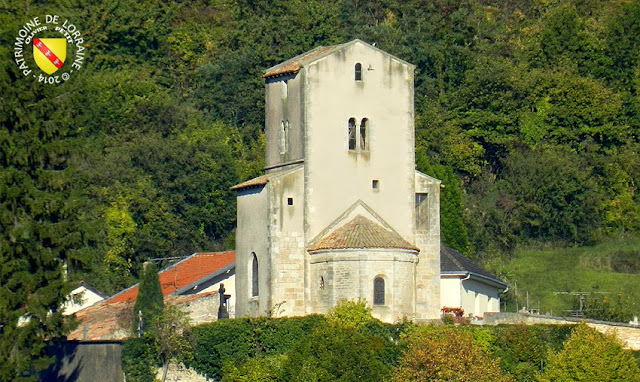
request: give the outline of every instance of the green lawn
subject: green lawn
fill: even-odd
[[[512,311],[526,304],[527,291],[529,295],[529,307],[535,309],[539,308],[541,312],[560,316],[570,314],[565,311],[572,308],[579,302],[579,296],[567,294],[557,294],[553,292],[588,292],[586,299],[601,298],[605,297],[613,301],[620,299],[624,302],[624,306],[634,314],[640,315],[640,238],[631,238],[604,243],[593,247],[555,248],[551,249],[527,249],[517,252],[509,262],[501,267],[503,276],[511,288],[507,310]]]

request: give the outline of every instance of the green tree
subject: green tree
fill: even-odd
[[[624,350],[618,340],[613,336],[603,334],[583,323],[576,327],[569,338],[565,343],[562,350],[549,356],[548,364],[538,381],[542,382],[585,381],[623,381],[627,382],[640,381],[640,370],[637,362],[631,352]]]
[[[75,109],[77,99],[72,81],[56,86],[46,86],[23,76],[13,59],[0,62],[0,90],[2,97],[0,104],[0,381],[35,380],[37,372],[49,366],[53,359],[46,356],[46,346],[67,334],[73,325],[73,320],[64,318],[61,307],[72,288],[70,282],[87,263],[92,255],[91,243],[95,238],[95,217],[88,214],[91,204],[85,189],[76,185],[83,183],[73,159],[79,154],[85,138],[73,121],[78,113]],[[16,35],[23,22],[36,15],[27,2],[19,1],[0,11],[0,54],[4,57],[12,56]]]
[[[157,266],[152,262],[146,262],[143,266],[140,282],[138,286],[138,294],[133,309],[133,316],[132,331],[137,334],[140,327],[143,333],[148,333],[153,335],[155,329],[153,324],[157,317],[161,316],[164,306],[164,299],[159,280]],[[142,320],[142,324],[140,325],[140,320]]]
[[[438,165],[431,165],[424,154],[416,153],[416,165],[419,170],[441,180],[444,187],[440,192],[440,204],[441,240],[443,243],[456,249],[463,253],[467,253],[469,249],[468,233],[463,220],[463,209],[461,180],[454,173],[452,168],[448,166]]]
[[[405,340],[407,348],[399,364],[395,369],[393,375],[394,381],[510,381],[513,380],[501,372],[498,361],[490,359],[488,355],[474,341],[472,333],[464,328],[452,326],[441,327],[427,326],[419,326],[409,332]]]
[[[173,305],[167,305],[158,316],[154,318],[151,336],[155,345],[158,356],[162,365],[162,382],[166,380],[168,368],[171,362],[177,362],[188,361],[192,359],[192,353],[193,342],[191,336],[187,330],[190,325],[190,321],[188,315],[177,307]]]
[[[502,370],[506,371],[513,376],[516,381],[535,381],[539,373],[543,368],[550,350],[547,339],[542,336],[540,328],[524,325],[514,325],[504,329],[496,339],[494,355],[499,358]]]

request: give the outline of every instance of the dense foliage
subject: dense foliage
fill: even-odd
[[[351,381],[415,380],[534,381],[543,378],[554,380],[594,380],[592,367],[583,367],[583,358],[598,357],[608,359],[594,361],[589,364],[602,365],[598,381],[614,376],[633,377],[639,364],[630,352],[623,350],[615,338],[603,335],[584,325],[574,326],[536,325],[532,326],[506,325],[494,327],[427,325],[418,325],[406,322],[395,325],[384,324],[370,317],[365,325],[341,325],[336,316],[342,317],[361,316],[361,309],[353,303],[328,316],[312,316],[292,318],[278,318],[230,319],[193,327],[184,337],[193,338],[191,345],[181,349],[174,357],[202,375],[217,381],[283,381],[301,380],[310,381],[332,380]],[[144,381],[152,377],[162,363],[159,349],[151,338],[126,340],[123,352],[123,365],[128,379]],[[559,373],[573,373],[571,379],[552,379]]]
[[[131,338],[124,341],[122,351],[122,367],[128,381],[137,382],[154,382],[157,368],[159,363],[152,340],[149,338],[139,337],[141,338]]]
[[[584,323],[575,328],[572,334],[566,342],[562,350],[549,356],[549,363],[540,377],[540,382],[563,381],[626,381],[631,382],[640,381],[640,369],[637,361],[630,352],[623,349],[619,342],[614,337],[600,333]]]
[[[505,382],[513,381],[500,370],[498,361],[490,359],[488,354],[479,345],[475,343],[472,332],[462,327],[448,326],[439,328],[428,326],[421,326],[413,329],[406,337],[407,349],[398,367],[394,370],[393,377],[394,381],[454,381]]]
[[[262,70],[319,45],[329,45],[360,38],[416,65],[416,146],[419,168],[442,178],[442,230],[445,243],[489,264],[498,256],[509,256],[518,246],[545,243],[556,245],[588,244],[623,234],[636,235],[640,229],[640,5],[637,1],[425,0],[350,1],[346,0],[199,0],[183,2],[150,0],[139,2],[73,0],[54,4],[17,0],[0,5],[0,166],[0,322],[3,332],[0,347],[1,378],[11,379],[37,365],[27,361],[45,348],[36,344],[66,332],[57,308],[69,289],[62,276],[63,261],[71,281],[83,279],[108,294],[130,285],[139,275],[140,264],[146,260],[233,247],[235,204],[229,186],[259,174],[262,168],[264,107]],[[71,19],[83,33],[86,49],[85,66],[63,85],[47,86],[23,77],[12,58],[16,33],[29,17],[55,13]],[[30,324],[18,329],[18,317],[30,316]]]

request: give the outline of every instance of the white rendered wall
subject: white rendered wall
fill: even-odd
[[[413,243],[414,163],[413,67],[361,43],[356,43],[336,53],[315,62],[304,69],[305,91],[306,158],[305,163],[307,218],[307,241],[311,240],[357,200],[361,199],[370,206],[406,240]],[[356,118],[358,131],[361,118],[369,119],[368,151],[349,151],[348,146],[348,122],[349,118]],[[354,65],[361,62],[363,69],[363,81],[354,81]],[[371,183],[374,179],[379,181],[379,188],[374,190]]]
[[[236,297],[235,308],[237,317],[264,315],[269,308],[270,296],[269,288],[270,284],[269,232],[268,191],[267,187],[258,187],[238,191],[237,206],[236,253]],[[256,253],[259,266],[259,288],[260,292],[258,297],[252,297],[252,253]]]
[[[69,298],[63,305],[64,313],[66,315],[71,315],[80,310],[90,306],[100,301],[104,300],[104,298],[83,286],[79,286],[70,293]],[[73,300],[77,298],[81,299],[78,303]]]

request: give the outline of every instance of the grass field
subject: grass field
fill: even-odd
[[[628,238],[600,244],[592,247],[557,248],[551,249],[527,249],[517,252],[511,260],[499,267],[504,279],[511,287],[509,298],[507,298],[506,310],[513,311],[526,305],[528,291],[529,309],[539,309],[541,313],[549,313],[560,316],[569,315],[567,311],[579,305],[580,296],[574,293],[584,292],[584,298],[591,300],[605,297],[611,301],[622,301],[623,308],[640,317],[640,238]]]

